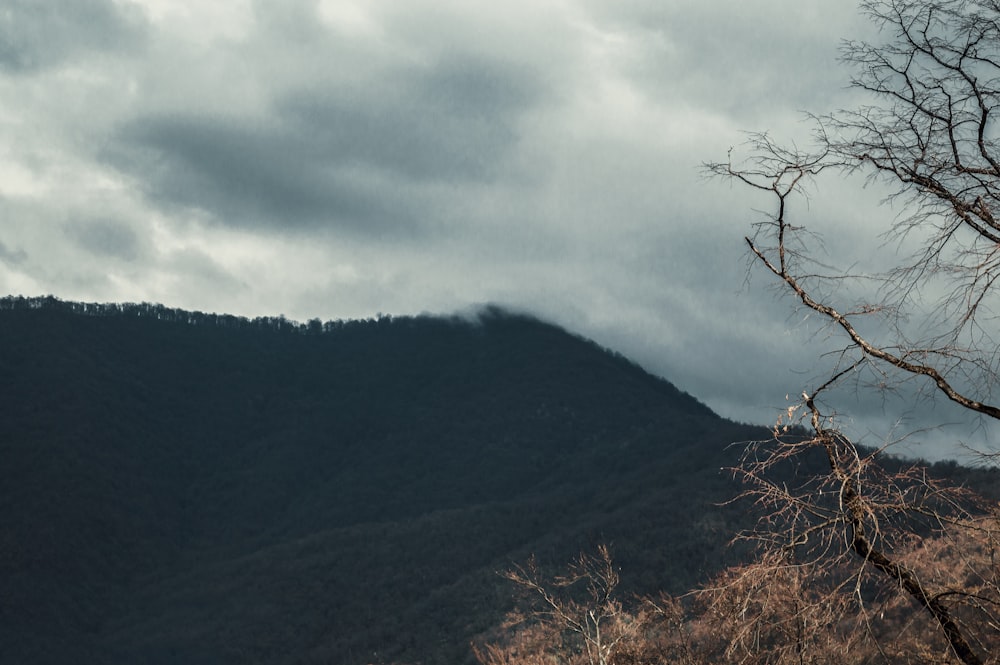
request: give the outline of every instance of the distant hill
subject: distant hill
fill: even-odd
[[[97,305],[42,299],[0,298],[0,460],[0,636],[5,662],[24,663],[462,663],[468,659],[468,643],[511,605],[511,590],[495,573],[533,554],[553,566],[601,542],[611,543],[627,589],[680,591],[702,581],[726,561],[726,540],[745,523],[740,508],[718,505],[737,491],[724,468],[737,458],[731,443],[766,436],[763,430],[723,420],[689,395],[611,351],[535,318],[487,307],[474,319],[425,317],[296,324],[281,317],[251,320],[141,304]]]

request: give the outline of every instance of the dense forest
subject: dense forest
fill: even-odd
[[[0,451],[0,642],[10,663],[472,663],[470,643],[496,626],[515,603],[513,586],[498,573],[534,556],[543,569],[557,567],[581,552],[609,543],[624,593],[680,592],[704,582],[741,555],[727,541],[748,523],[747,506],[727,502],[740,490],[730,471],[747,441],[769,437],[769,430],[722,420],[697,400],[611,351],[532,317],[489,307],[469,317],[407,317],[297,324],[282,317],[254,319],[182,311],[149,304],[93,305],[43,298],[0,298],[0,398],[5,409]],[[982,484],[984,474],[946,465],[938,469]]]

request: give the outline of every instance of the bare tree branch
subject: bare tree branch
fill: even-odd
[[[862,365],[880,372],[887,386],[891,376],[925,379],[936,392],[969,412],[1000,420],[1000,407],[990,400],[1000,374],[1000,292],[1000,140],[1000,4],[995,0],[863,0],[860,7],[881,29],[882,42],[845,42],[842,58],[855,69],[854,85],[871,96],[870,106],[815,117],[817,147],[809,152],[778,144],[765,134],[750,135],[747,161],[708,163],[707,171],[771,196],[772,210],[746,239],[751,257],[807,308],[844,335],[846,345],[829,377],[815,390],[803,392],[801,405],[791,407],[769,448],[752,447],[736,472],[749,486],[744,495],[765,511],[765,522],[744,537],[760,542],[765,571],[807,565],[819,576],[849,565],[849,554],[855,559],[855,597],[865,599],[875,574],[909,598],[936,625],[954,657],[969,665],[979,665],[1000,649],[1000,631],[995,617],[998,592],[996,571],[984,575],[982,561],[973,556],[957,564],[967,575],[961,582],[923,564],[913,543],[932,535],[935,541],[976,537],[975,553],[992,552],[996,537],[995,508],[983,506],[961,491],[949,490],[916,468],[890,474],[882,471],[875,454],[862,453],[819,407],[817,397]],[[862,275],[815,270],[818,244],[801,222],[792,223],[790,201],[805,195],[804,185],[828,173],[860,173],[890,187],[889,202],[901,202],[908,212],[880,235],[918,243],[916,251],[871,278],[881,286],[875,300],[858,304],[838,303],[838,284]],[[769,480],[776,468],[821,451],[827,466],[795,488]],[[806,424],[812,434],[788,439],[791,424]],[[858,320],[875,314],[887,325],[861,327]]]

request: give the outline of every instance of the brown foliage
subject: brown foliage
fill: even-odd
[[[561,574],[546,576],[540,571],[534,559],[505,573],[505,577],[516,584],[527,596],[529,612],[517,611],[509,615],[505,624],[508,628],[519,627],[503,645],[494,644],[476,647],[476,655],[484,665],[526,665],[543,662],[545,656],[559,654],[560,661],[572,665],[611,665],[624,644],[634,641],[642,626],[626,611],[615,593],[620,581],[608,548],[602,544],[595,555],[582,554]]]
[[[905,589],[887,582],[885,575],[849,556],[828,559],[796,560],[793,549],[765,549],[754,563],[727,569],[702,589],[677,597],[666,595],[631,599],[627,604],[615,598],[616,584],[605,585],[607,571],[615,569],[605,547],[594,556],[584,555],[570,566],[569,574],[542,576],[533,563],[505,574],[524,593],[524,607],[510,615],[493,640],[482,640],[472,647],[481,665],[649,665],[667,663],[682,665],[839,665],[931,663],[955,663],[956,652],[934,619]],[[999,525],[994,517],[959,525],[949,525],[933,536],[913,537],[894,550],[894,557],[922,582],[930,597],[942,602],[987,664],[999,663],[997,613],[1000,603],[996,556]],[[564,592],[578,582],[588,589],[573,598]]]

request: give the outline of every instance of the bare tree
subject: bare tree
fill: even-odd
[[[801,519],[795,512],[818,510],[831,523],[842,519],[835,508],[804,489],[786,493],[803,496],[794,502],[776,495],[774,483],[759,485],[758,499],[774,502],[780,509],[766,513],[771,527],[746,536],[762,541],[760,556],[753,562],[725,570],[703,588],[676,597],[665,594],[633,598],[626,605],[615,598],[617,578],[606,548],[572,562],[567,573],[543,575],[533,562],[504,574],[523,592],[522,603],[489,638],[473,643],[473,652],[481,665],[596,665],[710,665],[866,665],[876,662],[938,664],[954,663],[955,649],[931,613],[918,611],[922,603],[904,588],[907,583],[885,573],[875,564],[859,567],[851,544],[838,542],[839,529]],[[942,608],[971,648],[988,655],[980,662],[995,663],[999,605],[997,518],[981,518],[937,529],[893,529],[878,535],[878,550],[885,551],[890,540],[895,564],[922,588],[920,599]],[[936,498],[899,497],[894,503],[911,512],[921,503],[936,520],[944,513]],[[899,473],[890,482],[899,489],[910,484],[921,492],[934,485],[908,483],[906,473]]]
[[[619,576],[607,545],[600,545],[596,555],[581,554],[564,573],[548,577],[541,572],[533,558],[524,566],[517,566],[502,575],[526,592],[532,601],[529,612],[515,611],[507,620],[507,628],[528,623],[529,631],[515,631],[516,640],[504,646],[494,645],[477,649],[477,657],[486,665],[540,662],[523,658],[537,658],[539,653],[552,649],[566,656],[572,654],[576,657],[565,662],[580,662],[589,665],[609,665],[613,655],[620,645],[636,635],[637,624],[624,609],[616,594],[619,583]]]
[[[880,27],[880,43],[845,42],[843,57],[855,70],[854,86],[870,94],[870,106],[816,117],[816,149],[805,151],[781,145],[764,133],[751,136],[747,161],[707,164],[709,172],[729,178],[772,197],[773,210],[746,239],[751,257],[845,341],[828,376],[802,394],[802,400],[776,428],[774,441],[751,447],[738,470],[748,482],[747,494],[763,507],[768,518],[749,536],[763,545],[761,563],[770,571],[809,570],[812,575],[840,578],[826,588],[855,598],[852,614],[870,636],[885,636],[873,622],[873,607],[899,607],[898,590],[918,615],[931,619],[951,655],[967,665],[982,664],[1000,652],[1000,631],[995,616],[998,601],[996,563],[992,560],[997,522],[986,516],[990,509],[964,492],[942,488],[917,467],[886,473],[876,453],[864,452],[839,427],[833,411],[819,399],[828,399],[831,387],[866,372],[883,388],[908,380],[986,420],[1000,419],[994,391],[1000,366],[997,319],[1000,303],[1000,138],[996,118],[1000,104],[1000,3],[993,0],[865,0],[860,7]],[[906,211],[880,233],[886,238],[918,248],[883,270],[865,275],[833,268],[820,253],[817,238],[793,213],[806,185],[828,175],[860,173],[890,188],[889,200]],[[922,539],[954,543],[973,536],[988,549],[988,557],[954,555],[952,571],[919,564]],[[776,467],[799,464],[810,455],[818,458],[826,471],[805,475],[797,487],[773,480]],[[852,295],[846,285],[857,278],[872,286],[864,296]],[[792,425],[805,425],[809,434],[796,436]]]
[[[846,336],[845,362],[855,370],[864,365],[878,372],[917,377],[963,408],[990,418],[1000,418],[1000,408],[990,402],[1000,363],[996,334],[998,294],[994,287],[1000,275],[1000,220],[994,216],[1000,201],[1000,137],[994,117],[1000,104],[1000,2],[982,0],[867,0],[861,6],[889,38],[888,43],[847,42],[843,58],[857,68],[854,85],[872,94],[875,103],[859,110],[816,117],[818,147],[813,153],[785,147],[761,133],[750,139],[751,158],[742,166],[729,162],[708,164],[709,172],[735,179],[774,198],[775,213],[756,227],[756,233],[746,239],[753,256],[789,288],[804,306],[822,316]],[[836,303],[836,286],[857,274],[831,271],[817,260],[817,246],[808,230],[790,220],[790,204],[813,178],[828,170],[860,171],[892,188],[890,199],[904,203],[907,212],[883,232],[886,237],[919,239],[918,250],[883,273],[866,276],[882,286],[872,301]],[[860,319],[880,317],[879,336],[863,334]]]
[[[737,471],[748,485],[742,497],[754,500],[763,516],[756,528],[738,536],[757,543],[756,561],[727,572],[709,590],[714,603],[729,608],[730,654],[743,653],[747,663],[763,652],[774,662],[837,662],[836,654],[868,650],[891,663],[890,652],[930,663],[928,653],[945,650],[966,664],[995,663],[1000,651],[1000,588],[997,565],[999,526],[989,504],[973,493],[932,478],[922,466],[881,465],[875,452],[863,452],[841,433],[822,423],[811,398],[804,409],[811,414],[813,432],[808,436],[789,436],[780,426],[773,440],[750,445]]]
[[[547,665],[553,663],[568,665],[658,665],[665,663],[680,665],[704,665],[721,661],[704,657],[710,653],[721,653],[720,642],[708,624],[694,624],[682,599],[663,594],[653,597],[632,597],[628,604],[619,598],[619,577],[607,545],[600,545],[595,554],[582,554],[561,573],[544,574],[533,559],[502,574],[522,592],[522,604],[509,615],[490,640],[472,644],[473,654],[482,665]]]

